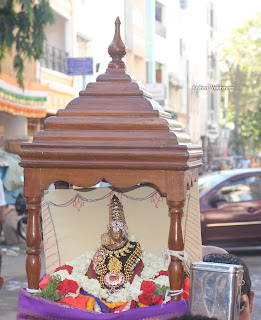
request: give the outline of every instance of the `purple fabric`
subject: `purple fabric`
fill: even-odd
[[[167,320],[172,318],[175,316],[180,316],[188,313],[189,309],[188,304],[188,300],[173,302],[167,304],[163,306],[157,306],[138,308],[119,313],[111,314],[103,314],[91,312],[61,304],[50,301],[44,299],[30,294],[23,288],[21,288],[19,294],[18,308],[17,319],[22,320],[26,319],[57,320],[108,320],[113,320],[117,319],[128,320],[149,319],[158,316],[157,319],[162,320]]]

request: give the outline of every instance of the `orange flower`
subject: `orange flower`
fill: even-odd
[[[40,289],[43,290],[45,286],[49,283],[49,279],[51,276],[50,275],[46,275],[41,281],[39,284]]]
[[[89,297],[81,296],[83,297],[78,297],[74,298],[69,296],[57,302],[62,303],[63,303],[73,307],[78,307],[76,308],[84,309],[85,311],[87,303],[89,299]]]

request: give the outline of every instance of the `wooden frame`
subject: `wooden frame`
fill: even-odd
[[[27,236],[27,251],[26,269],[29,289],[38,290],[41,266],[40,249],[41,241],[40,218],[41,198],[43,190],[47,189],[52,182],[61,181],[82,187],[91,187],[103,179],[117,188],[126,188],[145,182],[154,184],[162,194],[166,194],[169,206],[170,224],[168,246],[170,250],[183,251],[183,241],[181,223],[187,188],[197,179],[197,169],[201,164],[202,152],[200,146],[193,145],[187,135],[181,132],[181,126],[153,100],[149,94],[140,89],[136,82],[125,72],[125,65],[122,59],[126,52],[120,36],[120,22],[118,17],[115,23],[115,36],[108,50],[112,59],[105,74],[100,75],[95,83],[89,83],[85,90],[81,91],[79,97],[71,101],[66,108],[57,112],[57,116],[46,118],[44,125],[44,130],[40,131],[35,135],[32,143],[23,143],[21,147],[21,165],[25,168],[24,173],[25,177],[24,194],[27,199],[29,214]],[[183,267],[181,261],[177,258],[172,256],[169,268],[170,290],[181,290],[183,279]],[[181,296],[173,296],[171,300],[180,300]],[[56,188],[64,187],[57,184]]]

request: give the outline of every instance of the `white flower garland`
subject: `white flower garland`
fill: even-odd
[[[119,290],[113,294],[109,294],[107,289],[102,288],[98,280],[96,279],[89,279],[85,274],[95,253],[94,251],[87,252],[65,264],[73,267],[73,271],[70,275],[67,270],[61,270],[54,273],[54,275],[61,275],[61,282],[65,279],[77,281],[79,287],[76,293],[69,293],[67,296],[77,297],[81,288],[82,288],[89,293],[101,299],[106,299],[106,301],[111,303],[118,302],[124,302],[132,300],[138,301],[138,296],[143,293],[140,290],[141,285],[144,280],[149,281],[153,281],[157,284],[161,285],[169,286],[169,280],[168,276],[160,276],[154,280],[161,270],[165,270],[163,259],[151,253],[146,253],[143,249],[142,254],[142,259],[144,266],[144,268],[140,276],[136,275],[133,280],[132,284],[127,283]]]

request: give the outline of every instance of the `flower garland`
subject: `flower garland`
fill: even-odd
[[[133,280],[132,284],[126,283],[123,288],[112,295],[109,294],[107,289],[102,288],[98,280],[96,279],[89,279],[85,274],[90,264],[95,252],[94,251],[86,252],[75,259],[66,263],[65,267],[60,267],[56,269],[53,275],[59,275],[62,281],[66,279],[75,281],[78,283],[79,287],[76,293],[69,293],[68,296],[76,297],[79,293],[80,288],[82,288],[89,293],[106,301],[111,303],[120,302],[126,302],[130,300],[138,301],[138,296],[142,293],[140,289],[143,280],[153,280],[158,275],[161,270],[164,270],[164,266],[163,259],[151,253],[146,253],[143,249],[142,260],[144,264],[144,268],[140,276],[136,275]],[[167,276],[160,276],[154,280],[156,284],[169,286],[169,281]],[[68,275],[68,268],[69,266],[73,268]]]
[[[107,289],[102,288],[97,279],[89,279],[85,274],[91,262],[95,252],[93,251],[87,252],[67,263],[63,266],[56,269],[52,276],[47,275],[40,284],[42,292],[37,295],[47,299],[64,303],[71,305],[75,305],[76,298],[79,299],[80,305],[85,305],[86,310],[106,313],[115,312],[119,312],[131,309],[137,307],[145,307],[163,303],[164,297],[166,292],[169,288],[169,280],[164,265],[163,259],[151,253],[146,253],[143,249],[142,258],[144,266],[140,276],[136,275],[131,283],[125,283],[123,288],[110,295]]]

